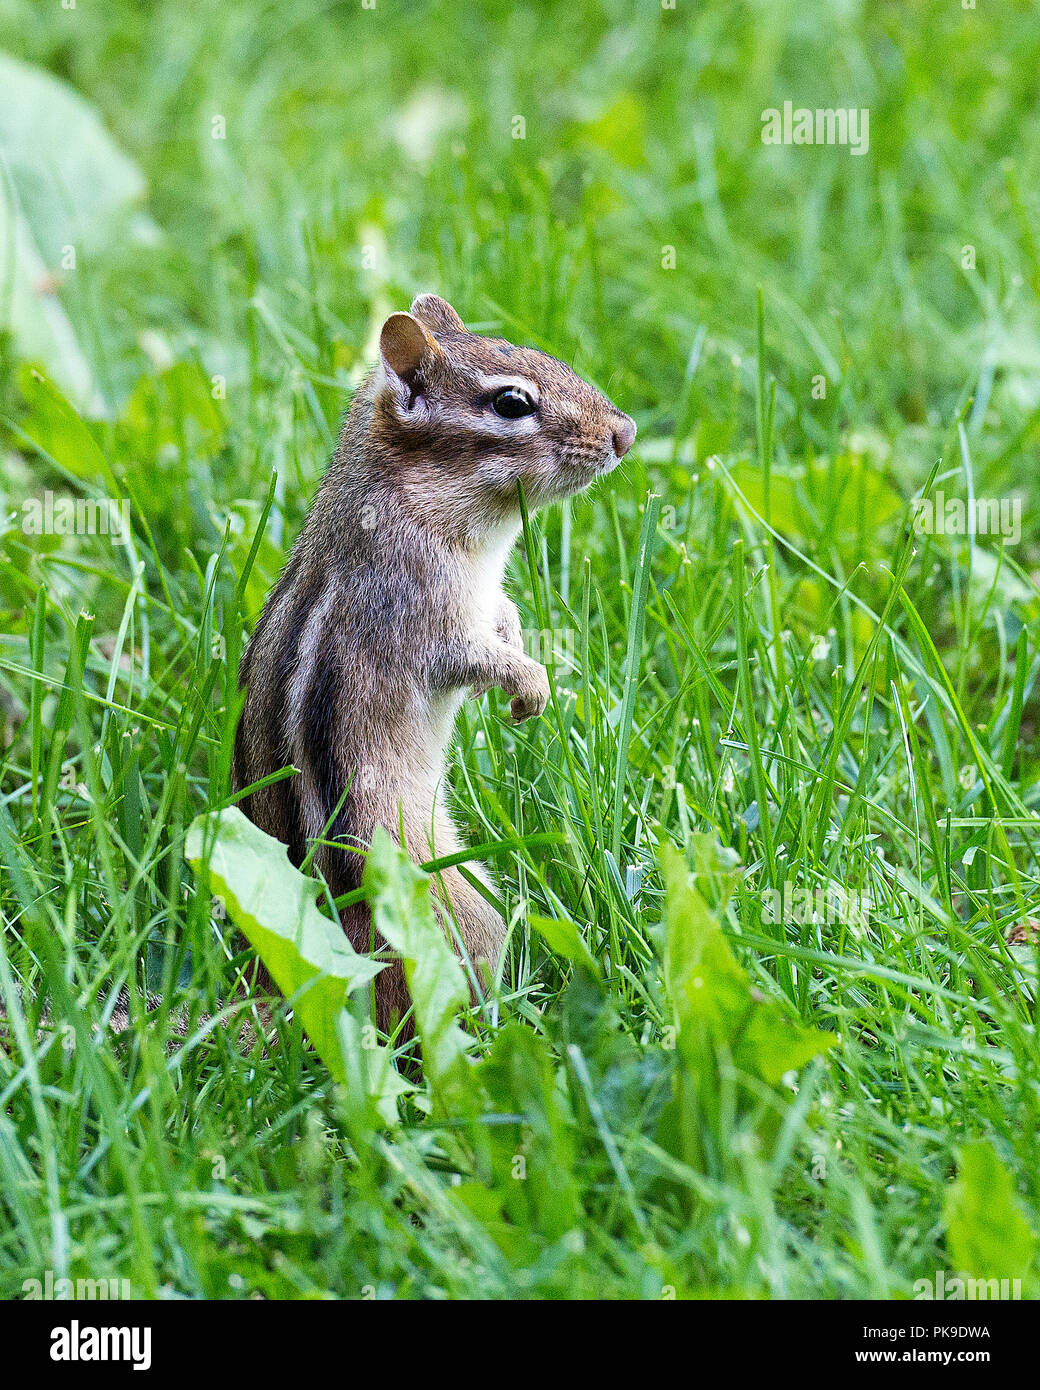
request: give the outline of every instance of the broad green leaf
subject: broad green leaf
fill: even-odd
[[[490,1055],[475,1069],[486,1112],[501,1118],[495,1123],[480,1122],[474,1127],[475,1145],[487,1181],[500,1192],[499,1209],[514,1229],[528,1239],[532,1232],[548,1240],[558,1240],[579,1221],[580,1197],[574,1174],[576,1158],[576,1129],[564,1092],[559,1089],[547,1043],[528,1026],[511,1022],[497,1033]],[[509,1255],[519,1257],[514,1237]]]
[[[376,930],[401,957],[422,1045],[424,1073],[440,1109],[456,1112],[470,1108],[475,1088],[469,1054],[470,1040],[456,1022],[457,1014],[469,1004],[469,991],[461,965],[435,916],[430,897],[429,878],[418,869],[383,828],[377,828],[367,857],[363,885],[367,891]]]
[[[855,451],[774,470],[770,477],[770,513],[773,526],[803,545],[824,531],[833,544],[872,544],[884,526],[896,523],[904,510],[903,500],[871,458]],[[741,463],[732,470],[734,479],[752,507],[762,516],[765,502],[763,477],[755,465]]]
[[[414,1090],[414,1086],[397,1072],[390,1049],[378,1043],[375,1027],[370,1023],[360,1023],[349,1008],[343,1008],[337,1018],[341,1054],[345,1062],[346,1076],[343,1104],[356,1121],[356,1128],[363,1131],[372,1127],[372,1117],[367,1111],[369,1105],[384,1126],[394,1126],[399,1119],[397,1103],[399,1096]]]
[[[722,914],[740,878],[741,872],[739,855],[731,847],[723,846],[715,836],[704,832],[691,832],[687,838],[686,845],[687,854],[692,864],[694,886],[711,909]]]
[[[147,189],[143,174],[108,134],[94,108],[78,92],[49,73],[0,52],[0,224],[0,328],[10,330],[19,356],[44,366],[81,408],[96,412],[103,407],[90,368],[58,297],[61,276],[80,274],[84,257],[108,245],[113,235],[155,239],[155,227],[138,209]],[[76,257],[74,266],[67,263],[70,253]]]
[[[336,1081],[347,1081],[347,1068],[342,1049],[340,1018],[348,994],[369,984],[384,965],[354,951],[339,926],[317,909],[318,883],[299,872],[289,861],[286,847],[254,825],[235,807],[197,817],[186,837],[185,858],[212,895],[222,900],[228,917],[256,949],[279,989],[289,998],[305,1032]],[[347,1025],[342,1035],[350,1039],[351,1031]]]
[[[94,107],[74,89],[51,74],[0,51],[0,87],[5,95],[0,107],[0,150],[41,254],[51,261],[66,243],[91,252],[104,245],[105,226],[116,212],[145,198],[146,184],[143,174],[106,131]]]
[[[11,189],[0,176],[0,330],[10,332],[16,354],[27,360],[39,363],[54,374],[66,391],[84,407],[96,408],[99,403],[90,365],[81,349],[74,330],[53,287],[48,269],[35,243],[24,215],[14,199]]]
[[[90,429],[50,381],[34,369],[26,369],[20,375],[20,385],[32,412],[22,423],[22,429],[57,463],[75,477],[91,483],[103,483],[113,488],[118,487],[110,466]]]
[[[554,952],[573,963],[581,966],[598,976],[602,973],[599,964],[592,955],[577,925],[568,919],[551,919],[532,914],[528,919],[529,924],[536,929]]]
[[[186,447],[194,454],[210,457],[218,452],[226,440],[227,426],[220,403],[213,395],[213,382],[196,360],[177,361],[160,372],[149,372],[138,379],[122,410],[118,424],[120,437],[128,449],[146,447],[155,453],[170,445],[179,450]]]
[[[717,918],[693,884],[694,876],[671,845],[661,848],[666,887],[665,980],[678,1028],[677,1045],[684,1061],[702,1070],[706,1056],[719,1050],[731,1056],[737,1068],[772,1085],[834,1044],[834,1034],[803,1027],[776,1002],[753,989],[747,973],[733,955]]]
[[[1036,1252],[1037,1241],[1021,1209],[1012,1177],[989,1142],[982,1140],[965,1145],[960,1151],[958,1177],[946,1194],[947,1245],[954,1269],[975,1278],[1022,1278],[1029,1272]]]

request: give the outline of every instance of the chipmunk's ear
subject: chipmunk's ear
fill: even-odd
[[[410,312],[435,332],[441,331],[454,332],[465,332],[465,325],[456,311],[447,301],[432,293],[420,294],[413,302]]]
[[[414,405],[416,397],[423,394],[430,383],[443,356],[442,352],[432,335],[417,318],[408,313],[398,312],[390,315],[383,324],[380,336],[380,353],[391,385],[405,388],[398,392],[409,409]]]

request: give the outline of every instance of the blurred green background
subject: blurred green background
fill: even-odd
[[[142,335],[157,333],[179,358],[190,344],[210,371],[227,373],[230,393],[256,385],[251,359],[273,378],[300,365],[280,348],[280,329],[308,370],[330,377],[356,364],[374,315],[429,286],[452,298],[470,323],[493,322],[572,358],[640,417],[644,436],[691,428],[702,453],[731,444],[731,399],[751,384],[755,288],[764,285],[780,444],[825,440],[830,413],[881,430],[903,464],[922,466],[935,450],[928,429],[948,422],[971,394],[982,440],[1025,427],[1040,400],[1036,210],[1040,152],[1035,84],[1040,27],[1032,4],[888,3],[639,3],[424,4],[409,0],[253,3],[47,3],[1,0],[6,50],[68,81],[96,107],[116,142],[144,171],[153,236],[120,235],[88,249],[59,291],[110,409],[117,409],[143,369]],[[762,144],[761,112],[783,104],[870,109],[870,152]],[[820,370],[831,379],[827,409],[811,404],[808,382]],[[702,327],[706,335],[691,390],[683,390],[688,361]],[[73,208],[69,223],[51,241],[77,242]],[[976,270],[961,270],[963,246],[976,248]],[[664,246],[675,246],[675,270],[661,269]],[[59,134],[74,152],[76,131]]]

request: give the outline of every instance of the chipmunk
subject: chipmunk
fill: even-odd
[[[444,803],[445,762],[456,715],[466,692],[505,691],[515,723],[541,715],[550,693],[545,668],[524,653],[518,610],[501,589],[505,563],[521,527],[518,481],[531,508],[577,493],[614,468],[634,443],[636,423],[563,363],[545,353],[471,333],[447,301],[425,293],[381,326],[378,363],[353,398],[329,470],[243,656],[239,678],[247,693],[234,750],[233,778],[238,791],[291,763],[301,771],[244,797],[241,809],[262,829],[284,842],[297,866],[346,796],[314,859],[335,897],[360,887],[366,849],[377,826],[385,827],[418,863],[460,851],[460,840]],[[453,917],[471,961],[496,963],[506,930],[498,912],[454,867],[432,879],[436,909]],[[377,1021],[384,1030],[409,1007],[403,973],[397,961],[375,978]],[[360,902],[342,910],[342,924],[355,950],[370,950],[370,912]]]

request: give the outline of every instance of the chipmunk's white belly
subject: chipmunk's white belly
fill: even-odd
[[[494,635],[499,605],[502,598],[502,584],[506,562],[517,537],[519,524],[515,518],[508,518],[490,533],[483,545],[470,556],[463,581],[467,591],[475,626]]]
[[[439,769],[443,766],[444,755],[453,735],[456,717],[467,692],[463,690],[449,691],[431,691],[427,699],[425,725],[426,763]]]
[[[452,580],[455,610],[459,617],[455,639],[462,648],[471,643],[476,661],[480,654],[500,641],[496,631],[502,597],[502,580],[507,557],[516,539],[518,523],[510,519],[494,530],[480,547],[459,559]],[[472,690],[468,686],[449,690],[430,689],[415,692],[414,707],[404,721],[413,744],[414,766],[423,769],[434,786],[443,776],[446,752],[451,742],[459,709]]]

